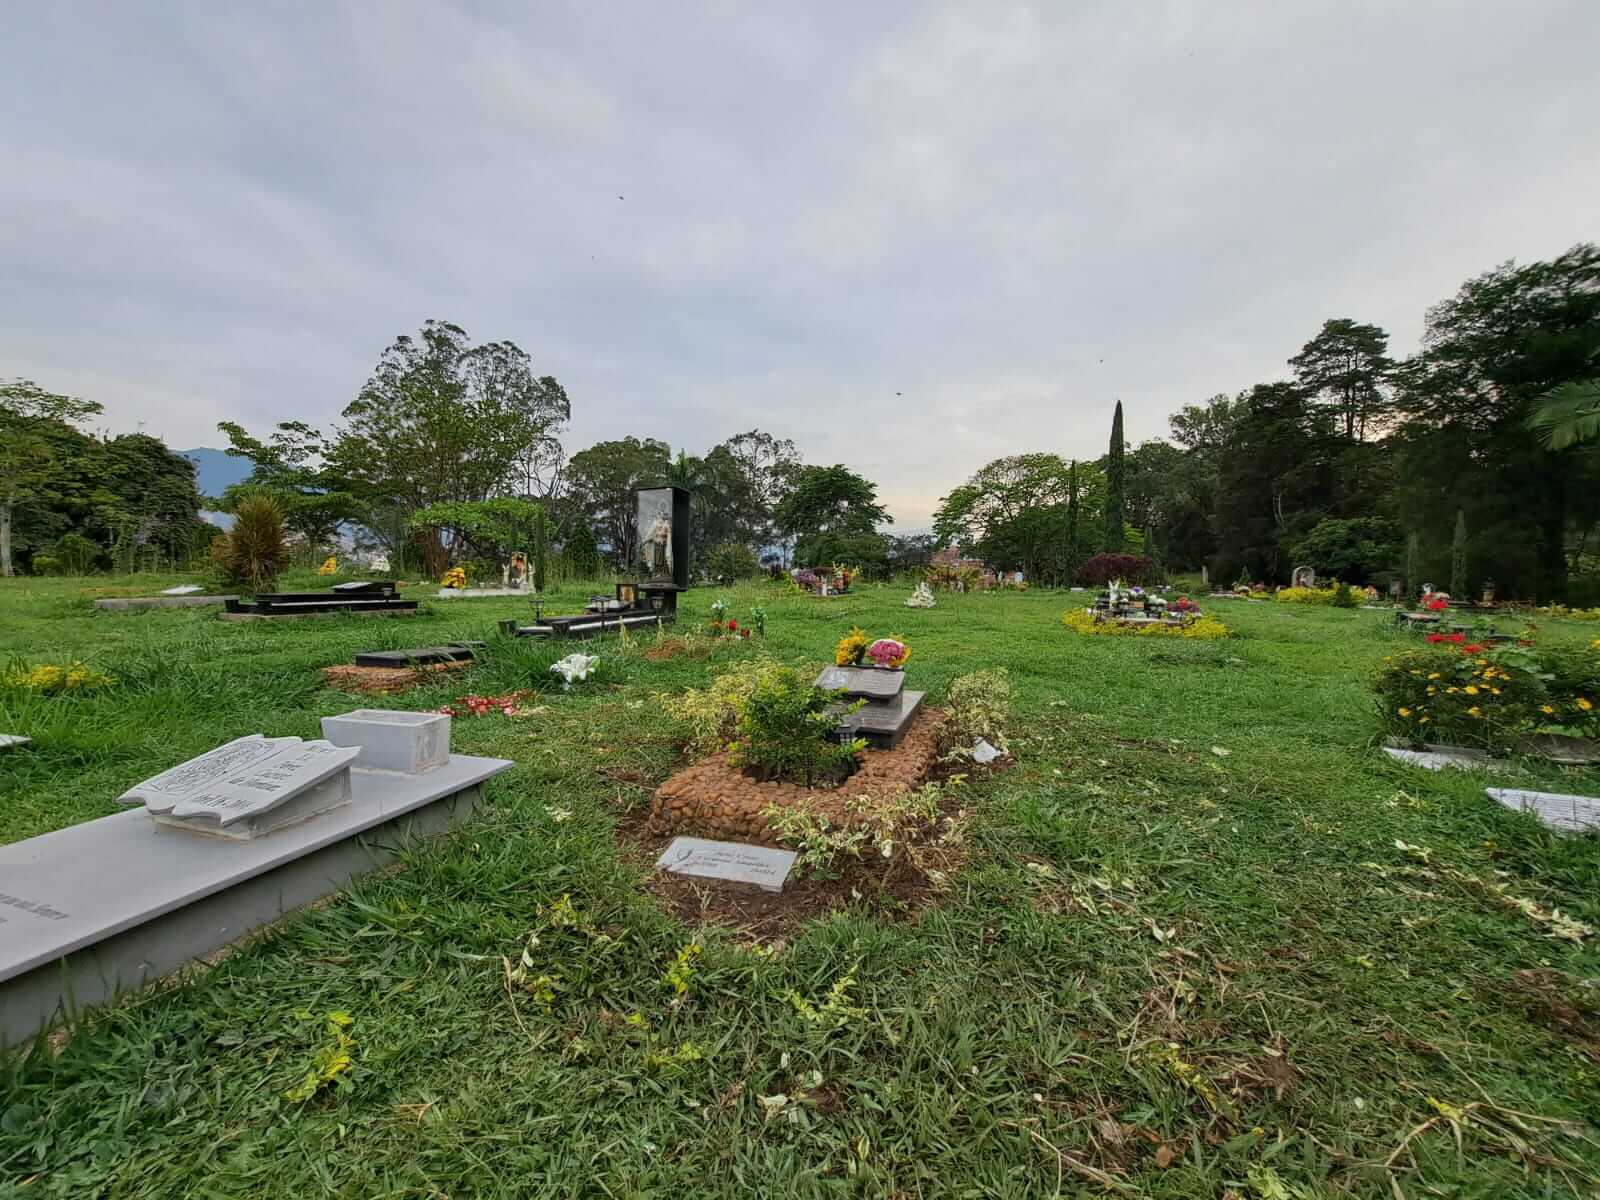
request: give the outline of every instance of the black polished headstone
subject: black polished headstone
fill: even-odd
[[[365,652],[356,654],[355,665],[365,667],[402,667],[474,660],[476,651],[483,648],[483,642],[466,642],[419,648]]]

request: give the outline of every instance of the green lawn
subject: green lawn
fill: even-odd
[[[852,622],[913,643],[912,680],[937,700],[956,674],[1003,665],[1017,684],[1018,764],[969,788],[971,860],[936,904],[909,914],[860,905],[763,947],[722,929],[687,929],[657,908],[613,831],[679,763],[679,737],[652,697],[701,683],[749,644],[659,663],[605,641],[600,681],[544,697],[545,715],[456,721],[455,749],[516,759],[474,823],[170,989],[147,991],[95,1016],[52,1051],[12,1056],[0,1070],[0,1196],[788,1196],[1525,1197],[1600,1195],[1600,969],[1594,945],[1547,936],[1549,909],[1600,927],[1600,861],[1595,838],[1559,839],[1484,798],[1482,778],[1402,769],[1379,754],[1366,676],[1403,639],[1381,613],[1216,603],[1236,637],[1217,643],[1079,637],[1060,627],[1066,593],[954,595],[921,612],[888,587],[830,603],[783,596],[758,585],[726,592],[739,619],[764,602],[774,654],[819,665]],[[492,653],[470,673],[380,704],[431,708],[461,693],[541,685],[557,650],[495,639],[494,620],[527,609],[520,601],[428,602],[422,618],[230,624],[202,611],[92,614],[86,588],[148,591],[169,581],[14,580],[0,586],[0,662],[84,660],[121,678],[106,694],[31,701],[0,690],[0,731],[34,735],[36,746],[0,755],[0,842],[106,814],[128,784],[244,732],[316,736],[318,717],[358,706],[315,671],[363,649],[487,637]],[[300,1105],[283,1098],[329,1042],[327,1012],[350,1014],[353,1064],[342,1085]],[[536,928],[538,969],[560,975],[550,1008],[505,981]],[[1600,774],[1541,769],[1507,778],[1600,794]],[[685,943],[704,944],[681,1003],[662,979]],[[831,1019],[805,1020],[794,996],[819,1007],[844,978],[853,981]],[[1600,630],[1550,621],[1542,636],[1587,639]],[[552,925],[549,906],[569,895],[579,927]],[[684,622],[703,617],[716,592],[689,593]],[[1426,867],[1396,841],[1430,850]]]

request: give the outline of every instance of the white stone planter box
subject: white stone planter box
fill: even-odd
[[[324,717],[321,722],[323,737],[337,746],[360,748],[361,753],[355,765],[361,768],[421,774],[445,765],[450,759],[450,717],[446,714],[372,709],[359,709],[334,717]]]

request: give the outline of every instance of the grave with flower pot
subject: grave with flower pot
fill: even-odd
[[[1156,625],[1183,626],[1203,616],[1198,604],[1185,596],[1170,604],[1162,595],[1137,586],[1128,587],[1119,580],[1113,580],[1086,611],[1098,622],[1109,621],[1135,628]]]
[[[736,668],[705,693],[692,692],[667,704],[678,715],[702,714],[714,696],[726,701],[725,724],[708,731],[697,744],[711,753],[662,784],[652,804],[652,825],[658,831],[778,845],[774,816],[796,807],[834,824],[860,818],[862,806],[917,788],[927,779],[939,755],[943,716],[924,707],[924,692],[906,690],[903,666],[911,652],[901,639],[873,639],[854,629],[837,647],[835,663],[813,679],[767,658]]]

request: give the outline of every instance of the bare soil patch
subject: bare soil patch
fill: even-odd
[[[401,692],[427,682],[430,675],[464,669],[472,664],[468,660],[403,667],[366,667],[350,665],[329,666],[320,669],[328,685],[339,690],[360,694],[391,694]]]

